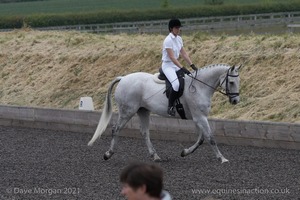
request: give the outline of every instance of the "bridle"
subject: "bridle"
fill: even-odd
[[[230,92],[228,88],[229,88],[228,85],[229,81],[228,83],[228,77],[239,77],[238,73],[237,75],[233,75],[229,74],[229,70],[231,69],[228,69],[226,76],[220,85],[221,85],[225,82],[224,81],[226,82],[225,91],[227,93],[223,93],[230,98],[231,100],[231,98],[235,98],[235,97],[239,96],[239,93],[234,93]]]
[[[196,71],[195,77],[191,75],[188,75],[188,76],[197,81],[202,83],[203,84],[224,95],[229,97],[231,99],[236,97],[239,96],[239,93],[233,93],[229,91],[229,86],[228,88],[229,80],[228,82],[229,77],[239,77],[239,75],[233,75],[229,74],[229,72],[231,69],[230,67],[227,71],[226,76],[220,84],[219,86],[220,86],[225,82],[226,86],[225,84],[225,92],[224,92],[220,90],[216,87],[214,87],[196,78],[197,76],[197,72],[199,71]],[[192,86],[192,83],[191,84]]]

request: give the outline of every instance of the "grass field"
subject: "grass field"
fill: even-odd
[[[105,10],[139,10],[143,9],[145,10],[162,8],[163,0],[83,0],[48,0],[44,1],[40,1],[17,3],[4,3],[0,4],[0,16],[9,16],[13,15],[18,16],[45,13],[70,13],[87,12],[91,12]],[[167,0],[169,7],[174,8],[187,7],[200,6],[205,4],[205,0]],[[273,3],[282,2],[281,0],[224,0],[224,4],[269,4]],[[290,2],[295,2],[295,0],[285,0],[285,3]]]

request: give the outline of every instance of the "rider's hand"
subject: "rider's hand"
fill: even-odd
[[[184,67],[181,68],[181,69],[185,74],[190,75],[192,73]]]
[[[197,69],[197,67],[193,64],[191,64],[190,67],[194,70],[196,71]]]

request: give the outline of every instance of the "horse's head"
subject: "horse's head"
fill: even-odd
[[[229,97],[229,101],[231,104],[235,104],[239,103],[240,100],[239,95],[240,80],[238,71],[241,69],[242,65],[241,65],[237,67],[233,66],[229,68],[227,72],[220,76],[220,86],[224,89],[226,93],[225,94]]]

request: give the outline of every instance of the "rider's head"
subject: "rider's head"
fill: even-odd
[[[170,33],[174,27],[178,27],[176,28],[182,27],[180,20],[176,18],[174,18],[170,20],[168,25],[169,31]]]

